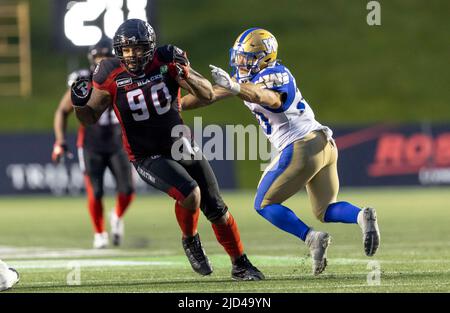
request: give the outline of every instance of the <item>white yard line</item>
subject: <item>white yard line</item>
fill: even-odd
[[[5,259],[28,259],[32,258],[35,259],[58,258],[95,257],[136,256],[164,256],[176,254],[176,251],[170,250],[144,250],[144,251],[112,249],[74,249],[66,248],[62,249],[42,247],[14,247],[0,246],[0,258]]]
[[[81,268],[96,267],[121,267],[125,266],[129,267],[148,266],[180,266],[183,264],[179,262],[165,261],[128,261],[112,260],[104,259],[106,260],[90,259],[82,259],[78,260],[36,260],[18,261],[14,261],[8,262],[9,265],[17,269],[71,269],[77,267]]]

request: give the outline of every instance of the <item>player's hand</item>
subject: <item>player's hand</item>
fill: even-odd
[[[65,158],[71,159],[73,158],[73,154],[68,151],[68,149],[67,144],[60,144],[55,142],[54,147],[53,145],[52,160],[55,163],[63,163],[65,160]]]
[[[71,86],[71,98],[73,106],[77,107],[81,107],[86,105],[89,100],[90,97],[92,92],[92,83],[88,78],[82,77],[76,80]]]
[[[230,76],[227,72],[220,68],[213,65],[208,65],[211,69],[211,74],[213,79],[216,84],[226,89],[230,90],[233,95],[235,95],[239,94],[240,90],[240,84],[232,80]]]
[[[186,79],[189,77],[189,73],[190,63],[187,57],[187,56],[186,52],[179,48],[175,46],[173,48],[173,62],[175,63],[175,67],[177,74],[177,76],[181,78],[182,79]]]

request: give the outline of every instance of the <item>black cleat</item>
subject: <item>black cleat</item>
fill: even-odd
[[[231,275],[234,280],[251,281],[265,280],[265,277],[262,272],[261,272],[254,266],[252,264],[245,254],[240,257],[233,263]]]
[[[213,270],[211,265],[206,255],[201,243],[198,232],[195,236],[182,239],[182,244],[185,251],[187,257],[194,271],[204,276],[211,274]]]

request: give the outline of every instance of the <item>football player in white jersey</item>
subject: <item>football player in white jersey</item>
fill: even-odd
[[[259,183],[254,204],[256,211],[275,226],[296,236],[306,243],[313,259],[313,274],[317,275],[324,271],[327,264],[327,250],[331,238],[328,233],[314,230],[301,221],[292,210],[282,204],[286,200],[305,187],[309,196],[314,214],[321,222],[335,222],[358,224],[362,228],[364,249],[367,256],[374,256],[380,242],[380,236],[375,208],[361,208],[347,202],[337,200],[339,185],[337,166],[338,152],[330,129],[317,121],[311,108],[303,97],[297,86],[295,79],[287,68],[277,60],[278,43],[275,37],[268,31],[260,28],[251,28],[240,34],[230,52],[230,64],[235,71],[231,76],[225,71],[210,64],[215,87],[215,99],[207,104],[190,95],[183,98],[182,103],[183,109],[190,109],[206,105],[227,97],[234,96],[241,98],[257,119],[271,143],[278,149],[279,153],[264,172]]]
[[[14,268],[10,268],[7,264],[0,260],[0,291],[3,291],[11,288],[16,284],[19,282],[19,274]]]

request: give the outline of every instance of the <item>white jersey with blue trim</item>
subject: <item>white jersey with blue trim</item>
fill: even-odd
[[[330,140],[332,136],[331,129],[320,124],[315,118],[314,112],[303,97],[300,91],[297,87],[295,79],[287,68],[283,65],[279,63],[275,64],[262,70],[249,81],[256,84],[261,84],[263,88],[269,89],[284,94],[284,102],[280,108],[274,109],[258,104],[244,101],[245,105],[249,108],[258,120],[270,142],[280,151],[290,144],[304,137],[311,132],[317,130],[323,130]]]

